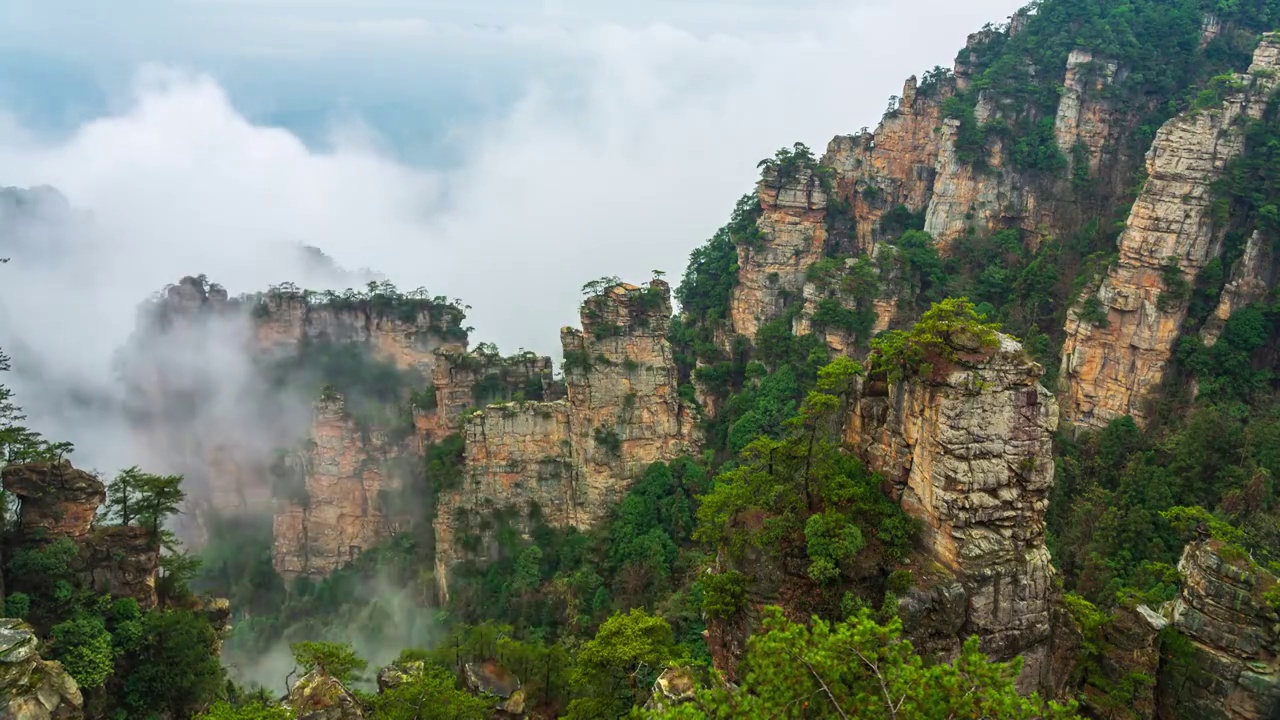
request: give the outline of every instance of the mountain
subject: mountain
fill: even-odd
[[[1157,718],[1280,717],[1280,517],[1276,495],[1280,338],[1276,259],[1280,232],[1279,3],[1187,0],[1044,0],[972,35],[954,64],[909,79],[876,128],[834,138],[820,157],[797,143],[760,162],[761,178],[720,232],[695,251],[675,292],[659,275],[638,286],[610,276],[585,284],[580,327],[562,329],[560,361],[475,344],[461,303],[371,277],[362,291],[312,292],[287,284],[235,299],[204,276],[185,277],[146,304],[119,364],[131,449],[148,471],[185,478],[171,527],[205,560],[190,589],[230,599],[237,625],[219,646],[237,681],[277,687],[296,662],[306,674],[285,698],[280,717],[392,717],[406,687],[457,706],[456,716],[619,717],[639,705],[649,717],[767,717],[800,706],[804,717],[891,717],[907,703],[921,716]],[[79,584],[114,597],[131,594],[94,567],[87,534],[135,529],[110,497],[110,519],[76,525]],[[43,633],[77,682],[83,671],[43,605],[30,626],[0,625],[19,649]],[[9,555],[30,550],[40,494],[15,461],[5,487],[24,500]],[[123,666],[82,700],[88,717],[123,682],[131,671]],[[364,660],[386,666],[366,696],[356,675]],[[158,613],[180,601],[149,596],[142,609]],[[22,650],[31,677],[46,665]],[[7,586],[25,580],[10,562]],[[148,498],[164,483],[138,484]]]

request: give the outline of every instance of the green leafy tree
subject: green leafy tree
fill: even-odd
[[[309,641],[291,644],[290,648],[296,662],[306,674],[318,670],[327,674],[345,684],[351,683],[359,680],[363,671],[368,667],[368,663],[357,655],[349,643],[318,642]]]
[[[90,615],[82,615],[55,625],[50,632],[56,657],[81,688],[90,689],[102,687],[114,669],[114,656],[111,637],[102,618]]]
[[[288,709],[277,705],[269,705],[259,701],[237,707],[225,701],[220,701],[212,706],[208,711],[195,716],[195,720],[296,720],[297,715]]]
[[[477,697],[457,687],[456,677],[454,673],[438,665],[426,663],[421,672],[415,671],[402,683],[386,690],[371,699],[372,720],[484,720],[491,715],[495,700],[490,697]]]
[[[1022,662],[993,663],[979,650],[976,636],[965,643],[960,656],[950,663],[927,665],[902,636],[901,622],[896,618],[881,626],[865,608],[849,620],[832,625],[815,617],[811,626],[789,622],[778,608],[767,608],[761,632],[751,638],[743,665],[745,672],[736,693],[721,689],[701,690],[690,703],[643,714],[656,720],[691,720],[707,718],[765,718],[890,720],[960,718],[1000,718],[1004,720],[1067,720],[1074,717],[1074,703],[1065,706],[1019,695],[1014,684]]]
[[[667,621],[638,608],[626,613],[617,613],[604,622],[594,638],[584,644],[578,654],[572,681],[583,695],[569,705],[567,717],[576,719],[620,717],[645,696],[653,681],[674,654],[673,633]]]
[[[225,688],[225,674],[216,651],[218,644],[217,634],[206,618],[195,612],[176,610],[157,610],[142,615],[142,633],[135,650],[126,655],[121,667],[130,668],[123,680],[120,703],[130,717],[146,718],[156,716],[187,717],[212,703]]]

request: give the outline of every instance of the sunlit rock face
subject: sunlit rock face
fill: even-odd
[[[915,613],[923,624],[934,606],[941,613],[954,606],[965,632],[979,634],[984,650],[999,660],[1021,655],[1026,661],[1019,683],[1024,690],[1038,689],[1046,680],[1054,574],[1045,542],[1045,514],[1054,476],[1051,440],[1059,422],[1055,397],[1039,384],[1042,370],[1014,339],[1000,334],[997,348],[958,348],[958,362],[936,366],[928,376],[911,378],[890,386],[875,382],[865,382],[851,409],[845,442],[865,458],[870,468],[883,474],[907,512],[923,521],[923,543],[929,556],[956,576],[958,592],[920,601]]]
[[[437,579],[442,596],[447,597],[449,571],[459,560],[492,558],[499,550],[492,530],[481,530],[479,519],[501,510],[521,533],[528,533],[535,522],[585,529],[602,520],[621,500],[632,483],[651,463],[670,460],[697,450],[693,414],[678,398],[676,365],[666,332],[671,313],[669,285],[656,279],[643,288],[620,283],[586,300],[581,310],[582,329],[565,328],[560,335],[565,354],[565,398],[551,401],[503,403],[489,406],[465,418],[465,460],[461,487],[449,488],[439,496],[435,523]]]
[[[1166,277],[1172,267],[1192,287],[1203,268],[1221,252],[1224,229],[1212,219],[1213,186],[1230,163],[1245,151],[1244,121],[1261,118],[1278,83],[1275,72],[1280,69],[1280,35],[1267,35],[1258,46],[1249,72],[1235,76],[1242,89],[1231,92],[1219,106],[1187,112],[1170,120],[1160,130],[1147,156],[1147,179],[1120,236],[1118,258],[1068,315],[1061,373],[1064,416],[1076,424],[1101,428],[1116,418],[1130,415],[1143,424],[1148,416],[1147,401],[1162,382],[1189,307],[1187,301],[1165,296],[1169,289]]]

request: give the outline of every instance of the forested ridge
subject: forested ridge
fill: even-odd
[[[847,141],[871,154],[899,122],[937,122],[949,171],[977,187],[960,232],[938,218],[943,185],[929,175],[931,201],[922,204],[873,162],[841,164],[839,137],[824,157],[798,142],[761,161],[762,184],[738,202],[724,227],[694,251],[674,294],[679,311],[656,333],[650,317],[667,303],[660,273],[644,288],[607,277],[584,286],[584,323],[555,378],[530,353],[505,358],[490,344],[454,358],[451,373],[475,380],[455,398],[420,368],[405,368],[356,344],[328,340],[263,368],[275,391],[300,390],[331,406],[380,457],[377,472],[412,476],[384,505],[408,510],[401,525],[330,572],[280,573],[276,516],[227,513],[204,519],[207,541],[193,555],[169,528],[186,501],[183,478],[135,467],[105,479],[99,508],[91,476],[73,469],[74,448],[30,431],[14,394],[0,384],[0,593],[6,625],[0,625],[0,685],[35,697],[45,678],[70,676],[82,701],[61,689],[63,717],[378,720],[509,717],[788,718],[1253,718],[1280,711],[1280,518],[1276,482],[1280,469],[1280,114],[1273,96],[1249,99],[1275,72],[1249,69],[1265,33],[1280,29],[1278,0],[1037,0],[1005,23],[976,32],[952,69],[934,67],[891,102],[877,140],[865,130]],[[1067,392],[1070,329],[1131,322],[1108,289],[1144,193],[1160,128],[1176,118],[1209,118],[1252,100],[1266,109],[1214,130],[1240,146],[1207,182],[1204,266],[1171,255],[1143,271],[1159,294],[1143,311],[1174,317],[1174,341],[1140,412],[1097,423],[1040,420],[1051,395]],[[637,347],[670,352],[672,416],[690,451],[644,465],[597,522],[585,527],[553,519],[553,506],[447,505],[479,485],[467,452],[488,415],[556,424],[576,383],[665,372],[631,357]],[[463,305],[374,283],[364,292],[309,294],[289,286],[237,300],[236,311],[263,323],[301,302],[309,312],[360,313],[365,324],[424,322],[445,342],[467,342]],[[635,445],[626,428],[646,399],[630,391],[616,420],[582,431],[595,467],[624,468]],[[1098,145],[1062,141],[1068,67],[1109,127]],[[81,531],[31,521],[41,506],[19,478],[48,477],[60,508],[92,506]],[[292,448],[272,467],[271,501],[308,508],[307,469]],[[917,484],[960,443],[958,430],[985,436],[957,451],[973,477],[945,477],[931,498]],[[1001,593],[1046,598],[1043,628],[1027,628],[999,606]],[[5,676],[5,654],[30,637],[58,664]],[[1040,200],[982,216],[983,188],[1009,185]],[[779,217],[802,218],[817,256],[788,247]],[[155,578],[150,590],[102,579],[123,562]],[[1003,452],[1013,464],[999,480],[979,476],[982,461]],[[559,482],[570,455],[546,455],[539,479]],[[448,410],[447,427],[416,448],[412,438]],[[1037,649],[1036,658],[1006,657],[1011,635]],[[80,505],[65,500],[68,472],[79,478]],[[455,529],[439,513],[446,506],[467,522]],[[1029,572],[1044,547],[1052,570]],[[46,718],[24,705],[14,718]]]

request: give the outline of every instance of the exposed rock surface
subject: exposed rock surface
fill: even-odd
[[[340,681],[321,671],[317,670],[302,677],[290,690],[284,702],[286,706],[297,714],[298,720],[363,720],[365,716],[359,701]]]
[[[4,489],[21,499],[19,527],[24,536],[31,538],[64,536],[78,539],[85,536],[90,530],[96,510],[105,500],[105,486],[94,475],[74,468],[68,461],[35,463],[5,466],[0,473]]]
[[[730,315],[733,328],[739,334],[754,338],[761,326],[780,317],[789,300],[799,300],[808,267],[822,259],[827,236],[826,223],[827,195],[819,176],[810,170],[801,168],[794,177],[780,177],[777,170],[768,168],[756,189],[762,212],[756,224],[761,237],[754,246],[743,244],[738,247],[738,282],[731,295]]]
[[[1227,561],[1221,542],[1201,539],[1188,545],[1177,567],[1182,577],[1182,593],[1165,609],[1174,626],[1191,641],[1189,651],[1175,655],[1167,648],[1159,685],[1160,717],[1170,719],[1187,717],[1230,720],[1259,720],[1280,716],[1280,616],[1261,599],[1262,593],[1276,582],[1276,578],[1244,557]]]
[[[361,552],[392,536],[407,516],[400,496],[405,474],[395,462],[409,451],[390,442],[384,430],[365,428],[347,414],[342,397],[333,396],[316,402],[310,439],[303,450],[278,465],[276,481],[282,483],[273,525],[273,564],[283,577],[326,575],[354,560]]]
[[[1053,570],[1044,538],[1048,494],[1053,482],[1052,437],[1059,421],[1056,400],[1037,382],[1043,371],[1012,338],[1000,335],[998,348],[960,347],[958,363],[886,388],[882,383],[868,382],[854,402],[845,440],[865,458],[871,468],[883,474],[906,511],[924,522],[924,544],[935,561],[954,573],[965,594],[964,634],[979,634],[985,651],[1000,660],[1023,654],[1026,661],[1019,685],[1030,690],[1042,684],[1048,661]],[[952,607],[957,601],[950,595],[930,602],[942,608]]]
[[[1055,136],[1059,149],[1074,167],[1078,146],[1083,153],[1090,176],[1097,176],[1101,169],[1103,158],[1110,136],[1114,107],[1103,99],[1100,92],[1116,80],[1120,69],[1117,63],[1094,58],[1091,52],[1077,49],[1072,51],[1068,58],[1062,93],[1054,125]]]
[[[1113,419],[1131,414],[1140,424],[1146,420],[1148,394],[1160,384],[1187,311],[1186,301],[1165,295],[1167,265],[1175,266],[1185,282],[1193,285],[1204,266],[1221,251],[1222,229],[1211,220],[1212,187],[1229,163],[1245,151],[1242,120],[1261,118],[1277,84],[1274,72],[1280,69],[1280,35],[1268,35],[1260,42],[1249,73],[1235,76],[1243,89],[1230,92],[1218,107],[1189,111],[1169,121],[1160,130],[1147,156],[1147,179],[1119,239],[1119,256],[1099,284],[1092,286],[1068,316],[1062,359],[1063,411],[1068,419],[1083,426],[1103,427]],[[1101,323],[1081,314],[1087,302],[1106,315]]]
[[[82,694],[75,681],[58,662],[43,660],[39,654],[39,641],[31,627],[19,620],[0,617],[0,720],[80,720],[84,717]]]
[[[80,581],[83,587],[115,597],[129,597],[135,599],[144,611],[155,608],[158,603],[156,584],[161,548],[147,529],[133,526],[108,526],[94,529],[80,544]]]
[[[437,577],[442,595],[448,597],[447,571],[463,556],[481,559],[497,552],[491,533],[481,533],[473,522],[496,509],[511,509],[517,529],[527,533],[536,519],[553,527],[587,528],[605,517],[648,465],[690,452],[696,447],[693,418],[678,398],[676,368],[666,335],[670,310],[669,285],[656,279],[645,288],[621,284],[587,300],[582,307],[583,330],[563,329],[567,397],[557,401],[509,403],[487,407],[465,419],[466,453],[462,487],[447,489],[438,499],[435,524]]]
[[[693,670],[689,668],[678,668],[672,667],[664,670],[655,681],[650,699],[646,703],[645,710],[664,710],[693,700],[696,695],[697,685]]]
[[[1227,321],[1234,312],[1250,304],[1264,299],[1276,283],[1278,271],[1273,240],[1256,231],[1247,241],[1243,253],[1231,270],[1230,277],[1222,292],[1214,312],[1206,322],[1200,334],[1206,345],[1212,346],[1218,340]]]

